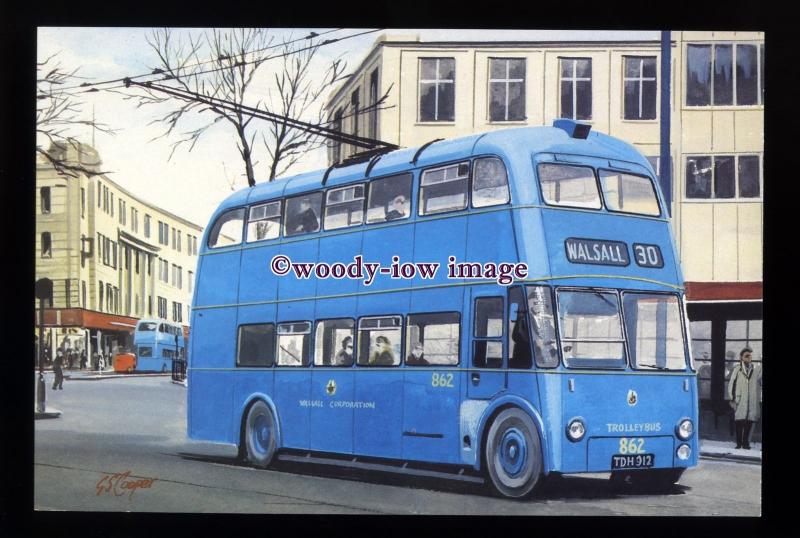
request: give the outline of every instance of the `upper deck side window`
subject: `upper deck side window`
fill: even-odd
[[[598,209],[602,207],[593,168],[589,166],[580,166],[550,163],[540,163],[537,168],[539,182],[544,202],[549,205],[581,208]]]
[[[223,213],[215,222],[210,231],[207,242],[209,248],[216,248],[240,244],[242,240],[245,208],[238,208]]]
[[[599,173],[605,204],[609,211],[623,212],[651,216],[660,216],[660,211],[653,181],[648,177],[621,172],[601,169]]]
[[[404,173],[374,180],[369,183],[367,218],[367,223],[371,224],[408,218],[410,214],[410,202],[412,186],[412,173]]]
[[[503,161],[496,157],[486,157],[474,160],[472,188],[472,205],[476,208],[505,204],[510,201],[507,171]]]
[[[469,161],[424,170],[421,175],[418,215],[422,215],[463,209],[467,208],[468,186],[468,181],[470,169]]]
[[[358,184],[329,190],[326,195],[324,229],[329,230],[360,225],[363,223],[364,215],[365,189],[364,184]]]
[[[247,233],[247,241],[250,242],[263,240],[274,239],[279,236],[281,216],[281,200],[253,206],[249,210]]]
[[[286,199],[286,215],[284,229],[284,237],[316,232],[320,230],[320,221],[322,201],[322,192],[314,192]]]

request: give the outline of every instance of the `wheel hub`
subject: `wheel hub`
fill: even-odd
[[[500,443],[500,449],[498,453],[499,458],[499,462],[504,472],[510,477],[514,477],[520,474],[525,467],[527,459],[527,447],[525,438],[521,431],[515,428],[511,428],[504,433]]]
[[[253,446],[260,454],[266,454],[269,445],[270,435],[271,434],[268,420],[264,415],[260,415],[255,418],[253,426],[253,437],[254,441]]]

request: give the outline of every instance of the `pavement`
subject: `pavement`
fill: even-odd
[[[735,461],[746,463],[755,463],[760,464],[762,460],[762,444],[758,442],[751,442],[751,449],[736,449],[733,441],[724,441],[700,438],[700,457],[707,459]],[[109,379],[153,377],[171,377],[171,373],[119,373],[111,369],[101,371],[87,370],[65,370],[64,378],[73,381],[93,381]],[[62,411],[47,406],[45,413],[35,412],[35,419],[60,417]],[[186,381],[173,381],[173,384],[187,386]],[[45,369],[46,373],[52,374],[52,370]],[[38,370],[34,373],[38,374]]]

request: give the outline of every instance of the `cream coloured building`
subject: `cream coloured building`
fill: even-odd
[[[326,106],[330,118],[345,132],[369,136],[406,147],[422,145],[429,141],[520,125],[551,125],[555,118],[569,117],[592,125],[592,129],[618,137],[635,145],[657,169],[660,150],[661,41],[585,42],[422,42],[415,36],[380,36],[350,78],[332,93]],[[754,360],[762,360],[761,343],[763,236],[763,78],[764,34],[759,32],[677,32],[671,32],[671,213],[686,283],[695,359],[699,369],[700,395],[710,410],[726,411],[725,386],[728,373],[744,344],[754,348]],[[359,149],[344,145],[329,147],[329,163],[338,162]],[[377,111],[368,107],[388,91],[388,98]],[[352,112],[367,108],[361,115]]]
[[[135,196],[104,175],[79,174],[75,179],[59,173],[41,157],[36,167],[36,232],[34,257],[36,279],[47,277],[53,281],[53,296],[45,308],[45,345],[52,350],[67,346],[87,351],[87,358],[98,350],[109,356],[131,346],[133,327],[140,318],[159,318],[183,324],[185,335],[188,329],[198,245],[202,232],[201,227]],[[88,170],[101,170],[102,163],[99,155],[92,147],[82,144],[78,147],[51,147],[50,153],[59,153],[70,162],[79,162]]]

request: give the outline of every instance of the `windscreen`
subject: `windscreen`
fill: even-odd
[[[626,364],[624,343],[618,296],[615,292],[595,291],[581,291],[559,290],[557,295],[562,355],[566,366],[580,368],[622,368]]]
[[[684,370],[686,366],[684,340],[680,310],[680,304],[677,296],[669,295],[625,292],[623,296],[623,308],[631,363],[634,368],[647,369]]]

